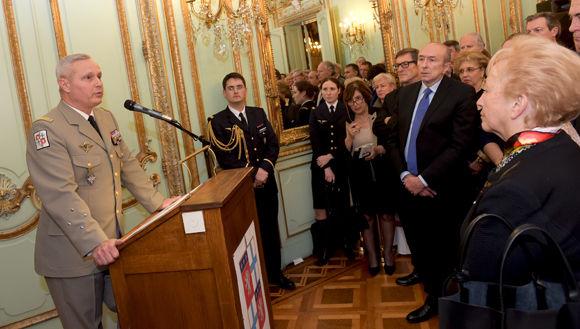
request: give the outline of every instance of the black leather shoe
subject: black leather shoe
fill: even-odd
[[[333,255],[334,254],[329,248],[325,248],[322,253],[322,256],[318,261],[316,265],[319,266],[323,266],[327,264],[330,259]]]
[[[417,323],[424,322],[428,320],[432,317],[438,314],[438,310],[437,307],[428,305],[429,304],[425,304],[418,309],[414,311],[413,311],[407,315],[406,320],[410,323]]]
[[[412,273],[406,276],[399,278],[396,279],[396,283],[397,285],[406,286],[411,286],[417,284],[421,282],[421,280],[418,273],[414,271]]]
[[[291,281],[291,280],[284,276],[281,276],[278,280],[274,282],[279,288],[287,290],[293,290],[296,288],[295,283]]]
[[[352,249],[349,248],[345,246],[342,249],[346,257],[350,260],[352,260],[356,258],[356,256]]]
[[[380,266],[372,267],[369,266],[369,272],[373,278],[374,277],[380,272]]]
[[[384,267],[385,273],[390,276],[391,275],[396,271],[396,264],[395,264],[391,266],[389,266],[385,264]]]

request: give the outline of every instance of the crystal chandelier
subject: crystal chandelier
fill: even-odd
[[[363,19],[359,22],[356,16],[353,16],[353,12],[350,12],[351,19],[347,18],[344,19],[344,24],[340,23],[339,25],[341,33],[341,42],[349,47],[351,54],[356,53],[362,51],[365,44],[365,32],[364,25],[365,21]]]
[[[426,0],[424,4],[421,0],[414,0],[415,14],[421,16],[421,28],[426,31],[430,31],[429,19],[432,19],[435,23],[436,30],[444,35],[446,39],[450,31],[451,11],[459,5],[460,9],[463,10],[463,5],[461,0]]]
[[[247,54],[249,50],[249,43],[253,34],[250,22],[256,22],[261,24],[263,20],[258,2],[254,7],[246,5],[246,0],[241,0],[238,7],[235,11],[224,2],[216,0],[218,3],[218,7],[214,12],[212,11],[211,0],[202,2],[197,12],[194,5],[195,0],[187,0],[189,7],[190,17],[194,23],[196,19],[200,22],[197,27],[192,23],[192,28],[195,42],[200,33],[202,42],[207,47],[211,40],[210,30],[213,28],[214,40],[214,56],[221,61],[226,61],[229,56],[226,41],[231,41],[232,51],[237,54]]]

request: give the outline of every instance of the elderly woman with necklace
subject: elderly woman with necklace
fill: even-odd
[[[495,133],[506,141],[502,158],[495,169],[489,174],[487,182],[475,202],[462,227],[463,232],[472,220],[482,214],[493,214],[501,216],[515,228],[529,222],[547,230],[558,243],[566,256],[576,279],[580,282],[580,204],[577,199],[580,194],[580,147],[562,128],[580,114],[580,59],[577,54],[545,39],[526,35],[514,37],[511,48],[500,50],[489,62],[486,90],[477,103],[481,107],[482,125],[485,131]],[[511,231],[497,220],[486,220],[475,229],[467,254],[464,267],[475,281],[498,282],[500,263],[503,249]],[[529,263],[521,245],[518,245],[507,259],[504,274],[505,283],[509,285],[521,285],[529,282],[533,265]],[[535,263],[544,255],[543,249],[525,243]],[[550,273],[539,273],[541,279],[550,279]]]
[[[380,271],[379,261],[380,253],[375,242],[376,219],[378,215],[380,225],[383,236],[384,246],[385,273],[389,275],[393,274],[395,270],[395,263],[392,248],[395,226],[392,205],[392,200],[387,200],[385,191],[388,187],[384,185],[385,167],[383,161],[387,161],[387,157],[382,157],[386,152],[383,146],[377,144],[377,139],[372,130],[373,123],[376,118],[376,113],[369,114],[369,106],[372,96],[370,89],[362,81],[354,81],[345,88],[344,99],[348,108],[349,117],[347,121],[347,136],[345,140],[345,146],[351,156],[349,177],[352,199],[355,204],[360,205],[369,227],[361,232],[369,255],[369,271],[372,276],[377,275]]]

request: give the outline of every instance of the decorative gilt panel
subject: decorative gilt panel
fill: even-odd
[[[153,0],[139,0],[139,4],[145,56],[147,61],[155,108],[163,113],[164,115],[171,116],[171,110],[169,104],[168,96],[169,92],[167,84],[163,61],[163,56],[161,46],[159,40],[158,23]],[[158,120],[157,123],[159,135],[162,145],[162,166],[165,177],[167,178],[168,188],[170,196],[175,196],[180,195],[184,192],[181,174],[178,162],[179,157],[176,150],[176,138],[173,127],[165,122]]]
[[[380,24],[382,36],[383,46],[388,71],[393,73],[393,66],[395,62],[395,55],[398,50],[396,46],[393,29],[393,11],[388,0],[377,0]]]
[[[191,131],[191,126],[184,82],[178,43],[174,16],[172,4],[170,0],[163,0],[163,9],[165,17],[166,28],[168,39],[169,48],[173,71],[174,82],[176,89],[176,96],[178,101],[178,105],[181,123],[184,129]],[[187,162],[188,166],[191,170],[191,174],[190,178],[194,186],[198,186],[200,184],[196,158],[192,158]],[[183,131],[183,142],[186,155],[194,153],[195,149],[192,138]]]
[[[63,31],[58,0],[50,0],[50,5],[53,22],[53,24],[59,57],[60,60],[67,55],[66,45],[64,37],[64,33]]]

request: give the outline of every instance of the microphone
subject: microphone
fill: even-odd
[[[126,100],[124,104],[125,108],[131,111],[135,111],[143,113],[155,118],[163,120],[171,123],[172,122],[178,122],[172,118],[162,114],[161,112],[146,108],[139,104],[131,100]]]

